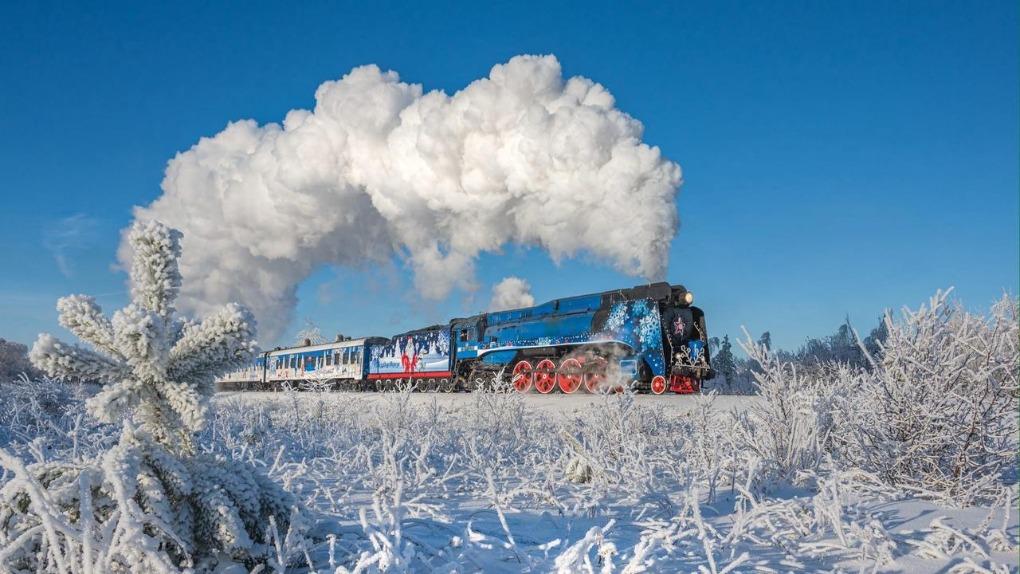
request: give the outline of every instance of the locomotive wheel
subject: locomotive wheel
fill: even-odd
[[[453,392],[455,385],[456,384],[451,382],[451,379],[444,378],[439,380],[438,389],[441,392],[448,393]]]
[[[534,372],[534,384],[537,391],[542,394],[547,394],[553,391],[556,386],[555,363],[549,359],[544,359],[536,365]]]
[[[574,358],[568,358],[561,363],[556,376],[558,385],[561,391],[566,394],[572,394],[580,388],[582,383],[582,368],[580,362]]]
[[[591,356],[586,359],[584,369],[583,381],[586,391],[593,394],[600,392],[600,388],[605,384],[606,380],[607,361],[604,358],[596,356]]]
[[[662,376],[656,376],[652,378],[651,385],[651,392],[656,395],[660,395],[664,393],[667,387],[666,383],[666,379]]]
[[[530,362],[524,360],[517,363],[513,368],[512,383],[514,387],[518,392],[525,393],[531,389],[534,377],[533,368]]]

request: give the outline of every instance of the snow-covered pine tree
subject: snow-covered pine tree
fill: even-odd
[[[121,441],[97,462],[82,461],[25,465],[0,449],[0,465],[16,475],[0,492],[0,570],[78,572],[172,572],[184,568],[209,569],[225,559],[243,562],[250,566],[267,560],[270,516],[285,533],[296,501],[255,467],[196,450],[193,438],[206,422],[215,377],[250,360],[256,348],[254,319],[245,308],[230,304],[197,323],[177,318],[174,305],[182,281],[178,269],[181,234],[157,222],[137,222],[128,235],[134,252],[131,272],[131,303],[108,319],[93,298],[76,294],[58,301],[60,323],[92,348],[63,343],[48,334],[41,334],[30,353],[32,363],[52,377],[100,382],[105,388],[86,403],[92,415],[103,421],[122,424]]]

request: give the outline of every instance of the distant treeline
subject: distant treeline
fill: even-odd
[[[28,349],[26,345],[0,338],[0,382],[7,382],[18,379],[23,373],[31,379],[38,378],[42,374],[32,366],[28,358]]]
[[[870,365],[857,339],[858,335],[863,337],[865,333],[853,329],[848,317],[832,335],[820,338],[810,338],[799,348],[792,351],[773,348],[770,331],[764,331],[755,343],[767,349],[783,362],[798,364],[808,368],[836,362],[867,369]],[[750,359],[736,356],[729,335],[709,338],[709,345],[713,367],[717,374],[710,387],[724,394],[751,394],[755,392],[754,377],[758,364]],[[880,317],[877,324],[861,342],[866,352],[876,359],[881,353],[881,344],[886,340],[887,332],[885,321]]]

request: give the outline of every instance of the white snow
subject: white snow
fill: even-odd
[[[745,490],[749,472],[718,461],[721,472],[713,489],[707,484],[713,445],[693,449],[709,399],[696,396],[631,396],[404,393],[220,393],[215,400],[220,442],[255,463],[271,465],[273,476],[288,483],[319,514],[314,532],[324,541],[312,546],[311,557],[319,569],[332,561],[347,570],[374,560],[414,571],[565,571],[683,572],[764,571],[868,570],[921,572],[1017,570],[1018,517],[1015,505],[952,508],[889,491],[855,489],[850,476],[795,485],[763,486]],[[760,404],[760,397],[722,396],[713,399],[705,421],[723,427],[731,423],[728,412],[740,413]]]

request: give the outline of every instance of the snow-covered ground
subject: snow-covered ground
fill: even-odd
[[[568,415],[600,403],[604,400],[602,396],[580,392],[569,395],[557,393],[545,395],[532,392],[521,396],[522,403],[529,409]],[[634,396],[635,405],[642,407],[660,407],[671,413],[680,414],[689,413],[697,408],[699,396],[668,394],[660,395],[640,394]],[[471,404],[470,393],[412,393],[408,399],[409,404],[417,406],[428,405],[434,402],[444,408],[455,410]],[[718,411],[743,411],[750,405],[760,402],[760,398],[753,395],[719,395],[714,398],[713,406]],[[228,402],[234,399],[239,399],[257,402],[264,400],[281,400],[286,394],[275,392],[221,392],[216,395],[217,402]],[[356,401],[363,405],[374,405],[383,400],[386,395],[377,393],[354,393],[339,392],[322,395],[325,399],[331,402]],[[305,396],[298,395],[304,400],[312,400]]]
[[[368,566],[439,572],[597,571],[614,572],[835,571],[954,572],[1017,571],[1018,520],[1015,499],[1000,505],[955,509],[882,488],[860,488],[861,479],[839,474],[810,476],[786,483],[755,480],[753,462],[712,441],[721,434],[706,429],[724,427],[761,399],[757,397],[635,396],[547,396],[492,393],[457,394],[375,393],[220,393],[216,398],[217,413],[206,438],[209,445],[268,468],[271,475],[297,492],[313,511],[308,548],[294,550],[296,558],[320,571]]]

